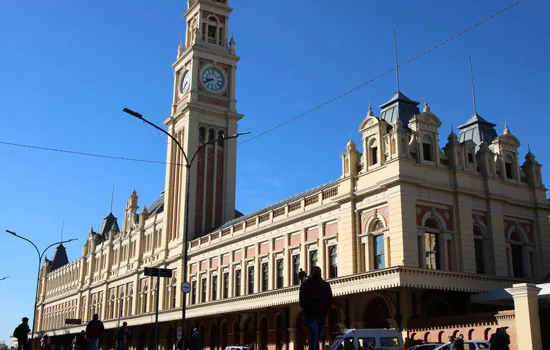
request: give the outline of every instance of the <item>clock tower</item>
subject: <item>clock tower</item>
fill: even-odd
[[[188,0],[188,9],[185,13],[186,21],[186,31],[185,48],[180,44],[176,61],[173,65],[174,71],[174,84],[173,101],[170,117],[164,121],[170,132],[180,143],[190,159],[202,144],[226,135],[230,136],[237,133],[237,123],[243,117],[236,112],[235,85],[237,57],[235,53],[235,43],[233,39],[228,40],[229,13],[233,10],[229,7],[228,0]],[[166,231],[170,241],[176,241],[182,238],[185,208],[185,194],[189,189],[189,239],[195,238],[210,231],[235,217],[236,157],[236,139],[220,141],[204,147],[196,156],[190,171],[190,188],[185,188],[186,168],[176,164],[185,164],[185,160],[178,147],[169,139],[167,154],[167,165],[165,191]]]

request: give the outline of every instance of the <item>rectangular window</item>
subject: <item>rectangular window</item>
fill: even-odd
[[[381,269],[385,268],[385,257],[384,236],[383,234],[381,235],[374,236],[374,245],[373,249],[374,253],[374,268],[377,269]]]
[[[475,251],[476,269],[476,273],[481,274],[485,273],[484,263],[483,244],[483,240],[481,239],[476,239],[474,240],[475,246]]]
[[[506,177],[509,179],[513,179],[512,164],[513,163],[505,162],[505,167]]]
[[[205,303],[206,302],[207,290],[207,281],[205,277],[203,280],[202,278],[201,295],[201,303]]]
[[[436,233],[432,233],[426,232],[424,236],[425,250],[426,268],[431,269],[440,269],[440,257],[438,240],[438,236]]]
[[[474,161],[473,154],[469,152],[467,155],[468,159],[469,164],[470,163],[474,163]]]
[[[196,281],[192,281],[191,299],[191,303],[192,305],[196,304],[197,285]]]
[[[277,268],[277,283],[276,288],[283,288],[284,280],[284,262],[282,259],[278,259],[276,264]]]
[[[334,246],[328,249],[329,257],[329,278],[333,278],[337,277],[337,269],[338,261],[337,248],[338,247]]]
[[[292,277],[292,281],[293,285],[298,285],[300,282],[298,276],[300,269],[300,257],[299,255],[295,255],[293,258]]]
[[[228,298],[229,282],[229,273],[224,273],[223,276],[223,297],[224,299]]]
[[[241,295],[241,270],[236,270],[235,273],[235,291],[234,296],[237,297]]]
[[[248,269],[248,294],[253,294],[254,292],[254,266],[250,266]]]
[[[264,292],[268,290],[269,278],[269,268],[268,263],[264,263],[263,265],[262,263],[262,283],[261,290]]]
[[[310,264],[309,269],[311,270],[312,267],[317,266],[318,266],[318,255],[317,250],[314,250],[309,252],[310,261],[309,262]]]
[[[217,287],[218,277],[216,276],[212,276],[212,287],[211,300],[213,301],[217,300]]]

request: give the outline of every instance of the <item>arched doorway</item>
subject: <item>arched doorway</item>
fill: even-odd
[[[239,323],[236,319],[233,323],[233,343],[230,345],[242,345],[241,342],[241,331]]]
[[[284,323],[281,315],[277,313],[275,323],[275,340],[276,350],[281,350],[283,349],[284,339]]]
[[[244,332],[244,345],[256,344],[257,339],[256,336],[256,326],[255,321],[253,318],[249,318],[246,322],[243,330]]]
[[[260,337],[258,346],[258,350],[262,350],[267,348],[268,344],[268,320],[266,316],[265,316],[261,318],[260,325]]]
[[[365,320],[366,328],[389,328],[388,320],[390,317],[390,313],[388,308],[384,300],[380,297],[376,297],[368,303],[365,312]]]
[[[221,328],[220,338],[221,342],[221,350],[224,350],[228,345],[228,336],[227,323],[224,319],[220,328]]]
[[[296,329],[294,338],[295,343],[294,350],[303,350],[306,346],[308,342],[309,336],[309,332],[307,327],[305,323],[304,317],[302,311],[296,316],[295,329]]]
[[[210,349],[212,350],[216,350],[218,346],[218,329],[215,323],[216,322],[212,322],[210,328]]]
[[[328,340],[329,343],[332,343],[337,335],[340,333],[340,319],[338,310],[334,307],[332,307],[328,314],[328,325],[327,330],[325,333],[325,340]]]

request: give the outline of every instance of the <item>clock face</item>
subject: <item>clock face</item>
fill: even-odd
[[[190,84],[190,73],[188,70],[183,73],[180,84],[180,90],[181,94],[185,94],[189,88]]]
[[[220,69],[210,66],[202,70],[201,76],[201,80],[204,86],[209,90],[215,92],[220,92],[226,88],[226,79],[224,73]]]

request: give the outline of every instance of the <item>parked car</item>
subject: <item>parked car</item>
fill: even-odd
[[[329,348],[331,350],[368,350],[373,349],[398,350],[402,350],[402,335],[398,330],[392,329],[349,329],[338,335]]]
[[[252,347],[248,346],[234,345],[236,346],[229,346],[224,349],[226,350],[252,350]]]
[[[434,350],[444,344],[440,343],[425,343],[427,344],[423,344],[415,345],[413,346],[408,348],[408,350]]]
[[[490,349],[490,345],[489,341],[481,340],[467,340],[465,341],[464,342],[464,349],[467,350],[486,350]],[[451,344],[452,343],[448,342],[439,347],[435,348],[435,350],[450,350],[451,348]]]

